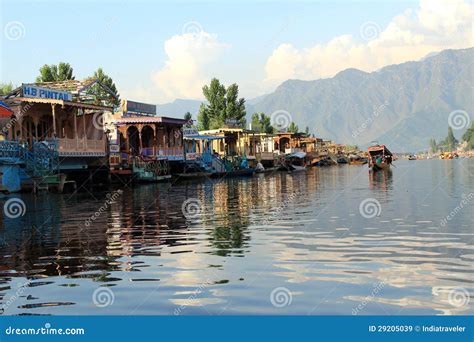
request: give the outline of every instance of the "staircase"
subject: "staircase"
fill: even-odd
[[[25,164],[26,172],[29,175],[33,178],[40,177],[45,177],[57,173],[59,166],[58,146],[57,141],[50,140],[52,141],[47,141],[35,142],[31,150],[24,148],[23,152],[24,154],[23,160]]]

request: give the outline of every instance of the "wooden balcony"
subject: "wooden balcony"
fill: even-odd
[[[65,138],[61,139],[58,139],[59,143],[59,156],[69,156],[73,157],[78,156],[90,156],[94,157],[106,156],[106,147],[105,140],[81,139],[72,139]]]

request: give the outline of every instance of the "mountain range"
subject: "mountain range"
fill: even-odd
[[[447,50],[434,54],[430,54],[422,60],[387,66],[379,70],[369,73],[355,69],[347,69],[330,78],[307,81],[303,80],[286,80],[272,93],[247,101],[246,109],[249,117],[255,112],[263,112],[268,115],[286,112],[303,132],[306,126],[318,137],[334,140],[339,143],[352,144],[364,147],[374,140],[388,145],[392,150],[402,152],[414,152],[427,149],[429,138],[442,139],[447,135],[449,113],[468,113],[472,122],[473,104],[474,48],[456,50]],[[180,117],[187,111],[196,114],[202,101],[190,100],[177,100],[172,103],[157,106],[157,112],[161,115]],[[453,131],[458,139],[467,127],[463,125],[462,129]]]

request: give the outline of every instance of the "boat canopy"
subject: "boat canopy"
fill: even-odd
[[[372,146],[368,148],[368,151],[370,155],[376,155],[380,154],[389,155],[391,156],[392,154],[385,145],[378,145],[376,146]]]
[[[306,155],[306,153],[304,152],[297,152],[293,153],[287,156],[287,158],[297,158],[301,159],[305,157]]]

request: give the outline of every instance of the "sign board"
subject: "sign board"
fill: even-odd
[[[120,152],[120,148],[119,145],[115,144],[111,144],[110,146],[109,144],[109,149],[111,153],[118,153]]]
[[[225,125],[228,127],[234,127],[238,126],[238,121],[235,119],[226,119],[225,121]]]
[[[197,159],[197,153],[191,152],[193,153],[186,153],[186,160],[193,160]]]
[[[197,129],[195,128],[183,128],[183,135],[184,137],[195,136],[199,135],[199,133]]]
[[[39,87],[34,85],[22,84],[22,97],[34,98],[53,99],[57,100],[72,101],[72,94],[68,92],[43,87]]]
[[[124,100],[123,107],[123,111],[125,115],[136,115],[151,116],[155,116],[156,114],[156,105],[149,104],[132,101],[128,100]]]

